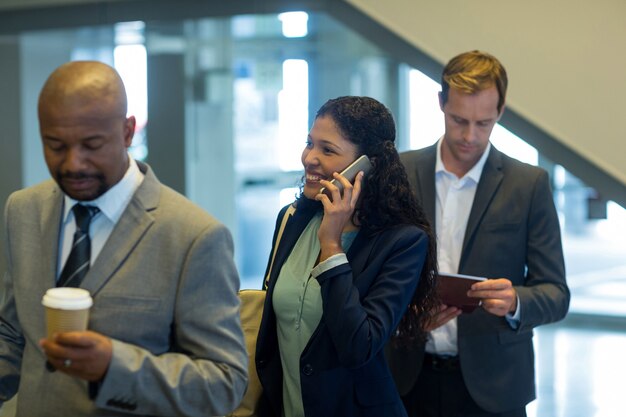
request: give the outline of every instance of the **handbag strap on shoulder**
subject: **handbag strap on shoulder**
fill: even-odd
[[[282,219],[280,227],[277,236],[276,241],[274,246],[271,260],[267,275],[264,282],[264,288],[267,289],[272,270],[277,250],[285,227],[289,217],[295,212],[295,204],[290,204],[285,213]]]

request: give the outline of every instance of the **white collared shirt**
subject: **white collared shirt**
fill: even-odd
[[[86,203],[91,206],[99,207],[100,211],[91,221],[89,232],[91,240],[91,262],[92,266],[111,233],[137,189],[144,179],[144,175],[140,170],[135,160],[129,155],[129,166],[123,178],[116,184],[99,197]],[[71,250],[76,225],[72,209],[75,204],[80,202],[65,195],[62,221],[59,239],[59,261],[57,265],[57,280],[59,276]]]
[[[436,213],[435,217],[437,241],[437,252],[439,272],[458,273],[458,269],[467,225],[479,180],[491,147],[490,142],[477,163],[461,178],[445,169],[441,156],[441,150],[442,138],[439,139],[437,147],[435,174],[436,196]],[[426,348],[427,352],[440,355],[458,355],[457,319],[456,318],[429,333]]]

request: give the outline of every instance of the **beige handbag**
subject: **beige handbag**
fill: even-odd
[[[256,343],[260,325],[265,300],[267,284],[271,273],[277,249],[288,218],[295,212],[295,208],[292,203],[286,211],[282,220],[274,247],[269,269],[265,281],[263,290],[258,290],[250,289],[240,290],[238,294],[241,302],[240,311],[241,323],[248,355],[248,385],[241,403],[229,416],[232,417],[253,417],[257,416],[257,408],[262,392],[262,387],[256,370],[255,357]]]

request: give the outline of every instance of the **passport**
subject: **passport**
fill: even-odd
[[[478,298],[472,298],[467,296],[467,292],[474,283],[486,280],[488,278],[458,274],[445,273],[439,272],[437,280],[437,293],[443,304],[460,308],[465,313],[469,313],[479,306],[481,300]]]

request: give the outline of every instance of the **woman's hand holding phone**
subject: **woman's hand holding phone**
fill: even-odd
[[[361,190],[364,173],[365,172],[361,171],[357,174],[353,185],[346,177],[338,173],[333,174],[334,179],[341,184],[343,191],[331,181],[322,180],[321,182],[331,196],[331,198],[325,193],[320,192],[315,198],[323,203],[324,209],[324,215],[318,233],[318,237],[320,241],[320,262],[335,254],[342,253],[343,249],[341,245],[341,235],[346,226],[354,226],[351,222],[352,218]]]
[[[357,174],[362,171],[366,175],[368,174],[372,167],[371,163],[367,155],[362,155],[356,159],[341,172],[341,176],[345,177],[348,181],[352,183],[355,179]],[[329,183],[339,188],[340,193],[343,187],[342,183],[337,180],[339,179],[333,178]],[[328,197],[332,199],[332,195],[327,187],[323,187],[320,189],[320,193],[325,193]]]

